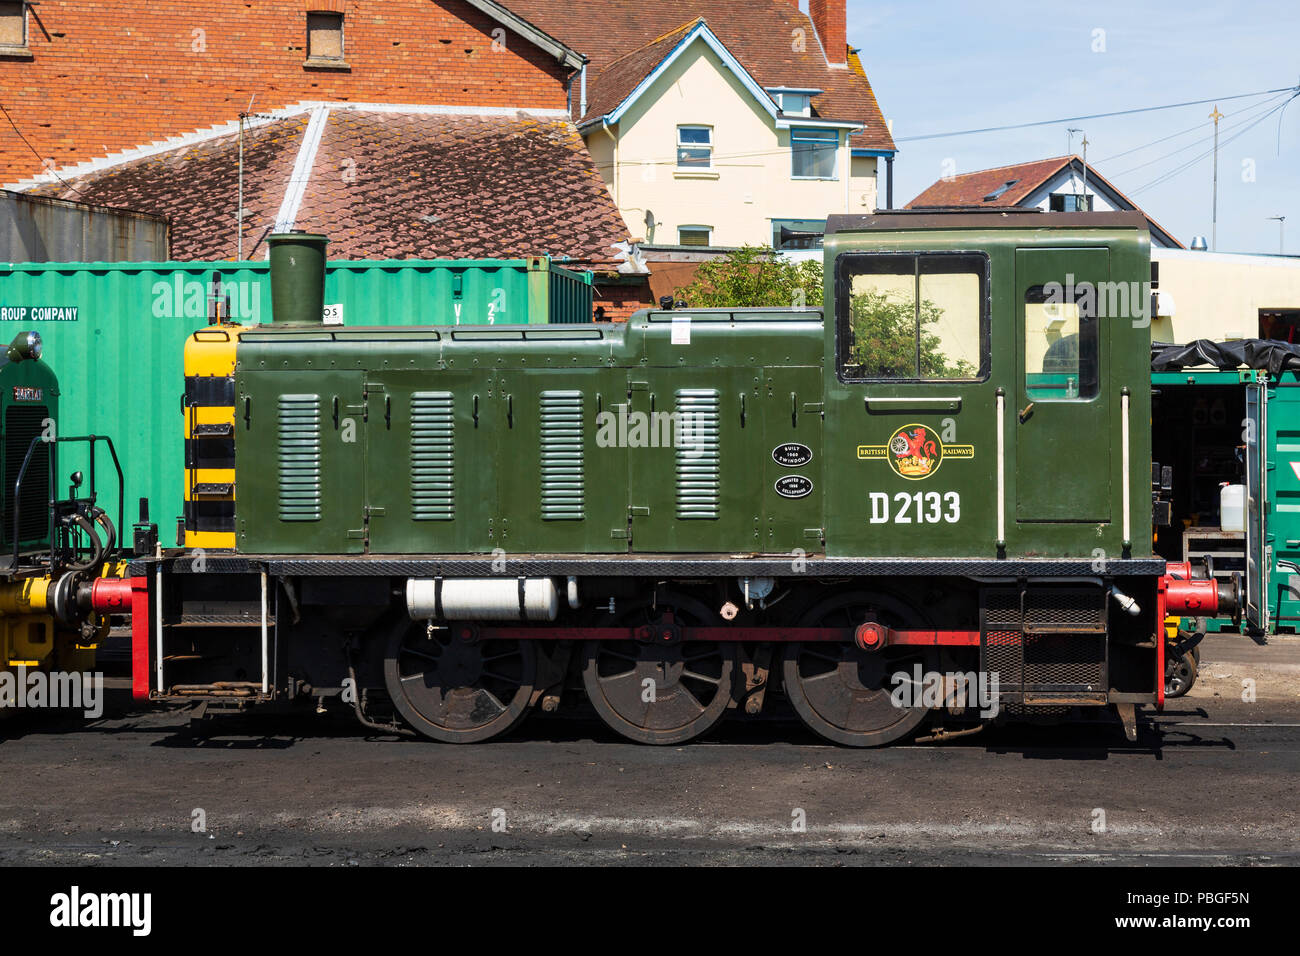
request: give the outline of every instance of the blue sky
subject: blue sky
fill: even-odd
[[[1183,102],[1300,84],[1300,4],[1245,0],[1169,2],[1094,0],[1090,3],[931,0],[882,2],[848,0],[848,40],[860,49],[864,66],[896,138]],[[1163,183],[1148,184],[1212,148],[1211,105],[987,134],[899,143],[894,186],[895,206],[906,203],[943,174],[945,159],[953,162],[958,173],[1067,153],[1067,126],[1083,127],[1088,137],[1088,161],[1186,245],[1197,234],[1211,235],[1211,159],[1208,155]],[[1250,121],[1286,99],[1262,97],[1221,102],[1218,219],[1218,251],[1277,252],[1280,229],[1268,216],[1286,215],[1286,252],[1300,254],[1300,99],[1280,114],[1276,113],[1249,129]],[[1120,156],[1168,135],[1168,141]]]

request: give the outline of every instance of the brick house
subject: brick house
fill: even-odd
[[[278,225],[327,229],[336,240],[334,255],[382,258],[548,254],[598,273],[598,297],[614,316],[646,297],[643,277],[617,277],[638,270],[628,254],[628,233],[567,112],[569,91],[585,57],[492,0],[255,0],[246,3],[120,0],[107,16],[103,4],[84,0],[43,0],[38,4],[0,1],[0,184],[69,199],[160,213],[172,220],[173,254],[198,258],[261,255],[264,235]],[[241,124],[244,135],[244,228],[236,226]]]

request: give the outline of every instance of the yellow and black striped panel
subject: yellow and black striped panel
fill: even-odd
[[[195,331],[186,342],[184,357],[185,387],[185,541],[184,546],[232,550],[235,546],[235,411],[234,374],[239,326],[223,324]]]

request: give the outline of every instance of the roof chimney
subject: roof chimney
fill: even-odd
[[[846,0],[809,0],[809,12],[825,52],[828,64],[832,66],[847,66],[847,21]]]

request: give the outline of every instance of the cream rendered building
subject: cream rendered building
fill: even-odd
[[[1159,304],[1152,325],[1153,341],[1183,344],[1200,339],[1219,341],[1261,337],[1300,342],[1300,258],[1292,256],[1254,255],[1152,248],[1152,258],[1159,271]]]
[[[845,0],[814,0],[803,13],[797,0],[601,0],[513,0],[510,8],[589,58],[570,90],[571,113],[630,233],[654,262],[673,258],[654,249],[682,247],[688,261],[703,257],[690,250],[755,245],[792,249],[817,246],[829,214],[870,213],[888,202],[878,184],[897,151],[857,53],[848,43]]]
[[[598,124],[582,130],[593,157],[633,236],[641,236],[648,245],[696,245],[713,246],[768,245],[780,241],[780,230],[819,231],[829,213],[873,211],[877,205],[877,155],[855,155],[848,138],[863,128],[860,123],[811,117],[808,102],[818,89],[762,89],[702,22],[686,32],[673,51],[621,106]]]

